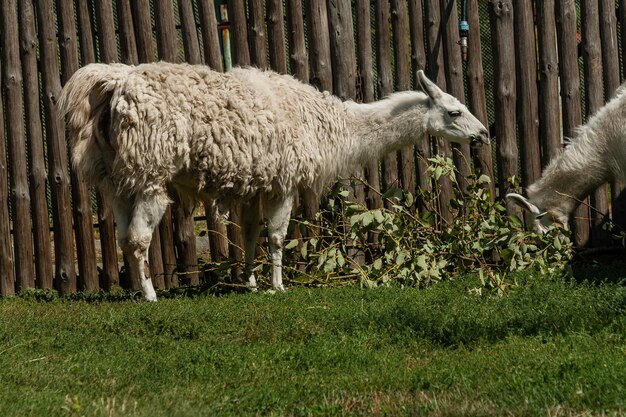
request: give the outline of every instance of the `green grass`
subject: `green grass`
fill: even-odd
[[[503,416],[626,415],[626,286],[618,283],[593,284],[571,283],[563,278],[520,276],[521,284],[502,297],[489,294],[474,295],[470,290],[477,285],[473,276],[442,283],[426,289],[291,288],[284,294],[263,293],[163,298],[155,304],[127,300],[103,301],[104,297],[91,297],[91,301],[57,299],[41,302],[42,294],[0,300],[0,415],[30,416],[81,415],[91,416],[354,415]]]

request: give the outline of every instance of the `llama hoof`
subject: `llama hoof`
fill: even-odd
[[[156,292],[151,294],[146,294],[144,297],[146,301],[151,302],[156,302],[157,300]]]
[[[270,294],[282,293],[286,291],[284,286],[282,285],[279,286],[274,288],[267,291]]]

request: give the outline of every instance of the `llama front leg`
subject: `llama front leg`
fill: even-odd
[[[289,195],[280,200],[271,200],[266,203],[266,211],[268,223],[268,238],[273,267],[272,276],[272,285],[274,289],[280,290],[284,290],[282,279],[282,250],[289,223],[293,202],[293,195]]]
[[[149,301],[156,301],[156,293],[153,287],[149,271],[148,258],[148,251],[154,229],[158,224],[162,217],[169,203],[169,199],[164,195],[157,194],[153,195],[137,196],[134,201],[134,205],[125,233],[120,233],[119,240],[122,249],[127,258],[132,282],[139,282],[144,298]]]
[[[260,196],[257,195],[247,203],[242,206],[241,213],[241,224],[244,241],[244,247],[245,265],[244,276],[247,277],[248,285],[251,289],[256,289],[256,279],[253,270],[253,264],[255,259],[255,255],[257,242],[261,228],[260,221]]]

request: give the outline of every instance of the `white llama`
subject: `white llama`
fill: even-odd
[[[296,191],[301,187],[319,191],[341,176],[348,175],[368,161],[412,143],[426,133],[462,143],[489,143],[488,131],[460,102],[440,89],[420,72],[417,80],[422,91],[397,93],[370,105],[346,102],[286,75],[250,68],[237,68],[228,73],[214,72],[207,67],[182,64],[156,63],[136,66],[92,64],[78,70],[62,89],[59,104],[67,119],[72,146],[73,167],[112,200],[118,228],[120,246],[128,258],[131,274],[139,278],[146,300],[156,300],[147,265],[147,253],[153,232],[175,192],[190,204],[207,197],[224,206],[243,202],[242,227],[245,243],[246,276],[251,287],[257,286],[251,269],[260,228],[260,208],[267,220],[269,243],[273,266],[272,286],[282,290],[282,248]]]
[[[626,178],[626,108],[626,84],[617,90],[615,96],[592,116],[585,125],[578,128],[576,135],[559,155],[552,160],[546,168],[541,178],[527,188],[528,198],[515,193],[506,194],[507,199],[525,210],[535,231],[543,233],[549,225],[555,223],[567,229],[569,218],[583,199],[604,183],[612,179]]]

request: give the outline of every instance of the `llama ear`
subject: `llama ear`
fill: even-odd
[[[418,84],[421,90],[425,93],[434,101],[438,100],[442,96],[442,91],[437,85],[427,78],[423,70],[419,70],[417,73],[417,78]]]
[[[515,204],[523,209],[527,210],[533,214],[537,218],[544,216],[547,212],[541,212],[541,210],[527,199],[521,195],[516,193],[508,193],[505,198],[510,202]]]

